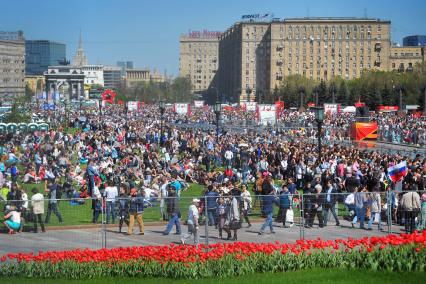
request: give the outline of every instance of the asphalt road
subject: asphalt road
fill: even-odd
[[[99,228],[81,229],[47,230],[47,233],[36,233],[26,232],[13,235],[9,235],[5,233],[0,233],[0,256],[12,252],[33,252],[55,250],[67,250],[79,248],[82,249],[86,248],[97,249],[102,248],[102,230]],[[134,233],[131,237],[124,233],[118,233],[118,228],[110,225],[106,230],[106,248],[118,247],[137,246],[177,244],[180,243],[181,236],[174,234],[174,228],[168,236],[162,236],[166,225],[148,225],[145,226],[145,235],[139,235],[139,230],[136,225]],[[341,221],[341,226],[335,226],[334,222],[329,222],[328,227],[320,228],[316,225],[310,229],[304,229],[304,235],[305,239],[315,239],[318,237],[334,240],[334,239],[361,238],[367,236],[382,236],[387,235],[387,226],[382,226],[386,231],[379,231],[376,224],[373,226],[373,230],[369,231],[351,227],[350,223],[346,221]],[[296,224],[291,228],[283,228],[282,224],[274,223],[275,234],[271,234],[268,228],[263,235],[259,236],[258,233],[262,223],[254,223],[251,228],[247,228],[247,224],[243,224],[243,228],[238,231],[238,241],[253,242],[278,242],[292,243],[301,237],[301,227]],[[226,242],[232,242],[229,240],[222,240],[218,238],[218,231],[213,227],[208,227],[209,243]],[[205,226],[200,226],[200,243],[205,243],[206,239]],[[392,226],[392,233],[401,233],[402,227]],[[187,233],[187,228],[184,224],[182,227],[184,233]],[[193,238],[187,243],[192,244]]]

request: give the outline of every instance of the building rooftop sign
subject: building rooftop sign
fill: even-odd
[[[250,20],[248,21],[257,20],[263,20],[270,17],[273,17],[273,15],[269,13],[265,13],[267,14],[254,14],[242,15],[241,19],[244,20]]]
[[[191,38],[219,38],[222,33],[223,32],[215,31],[210,31],[205,29],[202,31],[195,31],[189,30],[188,35]]]

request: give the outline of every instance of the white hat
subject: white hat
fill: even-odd
[[[195,198],[191,201],[194,203],[198,203],[201,201],[199,199]]]

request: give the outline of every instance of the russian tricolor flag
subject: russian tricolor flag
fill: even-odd
[[[393,181],[392,182],[396,183],[403,179],[403,178],[407,173],[407,166],[406,161],[404,161],[400,163],[387,169],[389,178]]]

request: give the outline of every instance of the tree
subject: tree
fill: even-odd
[[[25,95],[23,96],[19,96],[15,98],[12,105],[11,112],[5,115],[4,119],[5,123],[26,123],[30,122],[31,118],[31,113],[32,115],[30,104],[31,100],[30,96]]]
[[[345,80],[340,80],[338,87],[337,94],[337,102],[343,105],[348,105],[349,98],[348,95],[348,90],[346,85]]]
[[[192,94],[191,93],[192,86],[191,81],[189,78],[185,77],[179,77],[175,79],[174,78],[171,88],[172,93],[171,93],[169,98],[168,99],[169,101],[180,102],[192,102],[193,98]]]

